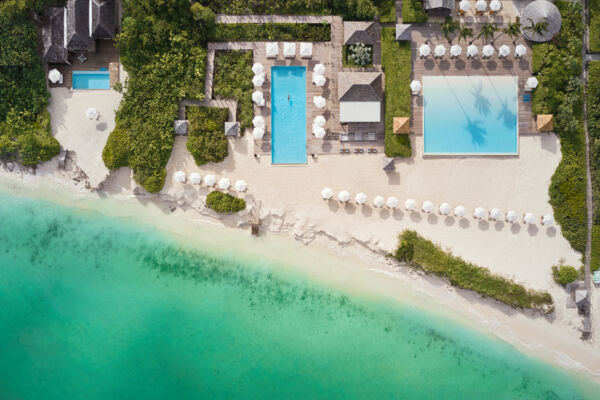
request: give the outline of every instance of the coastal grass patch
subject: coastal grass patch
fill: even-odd
[[[428,16],[425,12],[423,6],[422,0],[404,0],[402,4],[402,23],[422,23],[427,22]]]
[[[586,245],[586,194],[585,135],[583,127],[583,94],[580,76],[582,72],[582,62],[581,58],[583,27],[581,4],[559,0],[556,4],[562,14],[562,27],[558,35],[550,42],[533,44],[533,61],[532,68],[540,83],[533,93],[533,114],[553,114],[555,122],[554,127],[561,144],[562,158],[552,178],[549,189],[550,203],[553,208],[555,218],[564,236],[575,250],[583,253]]]
[[[305,41],[312,42],[327,41],[331,41],[331,27],[329,23],[316,24],[274,23],[267,23],[263,24],[249,23],[238,23],[234,24],[217,24],[215,30],[212,40],[217,42],[234,41],[272,41],[276,40],[297,41]]]
[[[408,135],[395,135],[393,132],[393,117],[411,117],[411,94],[409,89],[411,72],[411,44],[407,41],[395,41],[395,28],[391,27],[385,27],[381,29],[382,38],[381,42],[382,50],[382,65],[385,75],[385,154],[389,157],[410,157],[412,154],[411,144]]]
[[[419,268],[427,272],[433,273],[449,280],[451,285],[474,291],[484,296],[497,300],[515,308],[539,309],[546,313],[551,313],[554,309],[553,301],[550,293],[529,289],[506,278],[492,273],[486,268],[470,263],[443,250],[432,242],[420,236],[416,231],[406,230],[399,236],[399,244],[393,256],[399,261],[404,262],[414,268]]]
[[[41,10],[51,2],[42,0],[37,1],[27,0],[8,0],[0,3],[0,159],[18,161],[23,165],[32,167],[49,160],[60,153],[60,146],[57,140],[52,136],[50,126],[50,116],[47,109],[49,94],[46,88],[46,76],[38,54],[36,26],[32,17],[33,13]]]
[[[553,279],[558,285],[565,286],[579,278],[580,272],[575,267],[567,265],[553,265],[552,268],[552,273]]]
[[[595,52],[600,52],[600,0],[589,0],[589,14],[590,19],[589,30],[589,50]]]
[[[253,56],[251,51],[219,51],[215,52],[213,83],[213,98],[235,99],[237,103],[237,119],[240,123],[243,132],[243,128],[247,128],[252,126],[252,120],[254,116],[254,111],[252,99],[253,87],[252,79],[253,77],[252,66]]]
[[[188,150],[192,155],[197,165],[203,165],[209,162],[219,162],[224,160],[228,154],[228,145],[227,140],[224,134],[224,125],[228,117],[228,108],[204,107],[190,106],[186,108],[186,116],[190,124],[188,134],[188,139],[186,145]]]
[[[206,203],[208,207],[219,213],[223,213],[230,214],[246,209],[246,203],[244,199],[233,196],[227,193],[223,193],[218,191],[213,191],[208,194],[206,199]]]

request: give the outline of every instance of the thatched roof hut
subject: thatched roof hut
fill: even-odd
[[[557,7],[549,1],[545,0],[536,0],[528,5],[522,12],[521,18],[523,35],[527,39],[536,42],[545,42],[551,40],[560,30],[562,21],[560,13]],[[541,21],[545,21],[547,24],[547,29],[540,34],[534,32],[530,29],[532,26]]]
[[[410,132],[410,119],[407,117],[394,117],[393,120],[393,133],[396,134],[409,134]]]
[[[536,121],[537,123],[537,130],[540,132],[552,132],[553,130],[553,115],[551,114],[539,114]]]

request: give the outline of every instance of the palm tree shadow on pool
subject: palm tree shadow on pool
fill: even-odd
[[[474,96],[474,103],[475,107],[479,113],[485,116],[489,115],[491,108],[491,104],[489,100],[483,94],[483,82],[479,82],[477,86],[475,86],[473,91],[469,92]]]
[[[483,122],[479,120],[472,120],[466,115],[466,121],[467,121],[466,125],[463,125],[463,129],[464,129],[470,134],[472,143],[477,146],[481,146],[486,143],[486,139],[487,131],[482,127]]]
[[[504,100],[500,100],[500,109],[498,113],[497,119],[503,123],[506,128],[514,128],[517,120],[517,116],[515,112],[508,107],[508,101]]]

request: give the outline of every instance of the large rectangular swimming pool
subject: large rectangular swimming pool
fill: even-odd
[[[518,84],[517,77],[511,76],[423,76],[424,114],[424,154],[430,155],[518,155]]]
[[[278,66],[271,68],[271,134],[272,138],[271,142],[272,164],[298,164],[307,162],[307,135],[306,74],[306,68],[299,66]]]
[[[108,71],[72,71],[72,89],[110,89],[110,79]]]

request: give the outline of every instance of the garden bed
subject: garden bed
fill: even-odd
[[[218,162],[223,161],[228,154],[228,145],[227,140],[224,134],[224,125],[228,117],[228,108],[223,108],[188,106],[186,109],[186,116],[189,122],[188,138],[186,146],[194,158],[197,165],[202,165],[211,162]]]
[[[252,67],[252,51],[217,51],[215,55],[214,65],[213,86],[213,98],[235,99],[237,103],[237,119],[240,123],[242,129],[240,133],[243,134],[243,128],[251,127],[254,114],[252,95],[254,89],[252,81],[253,76]]]

